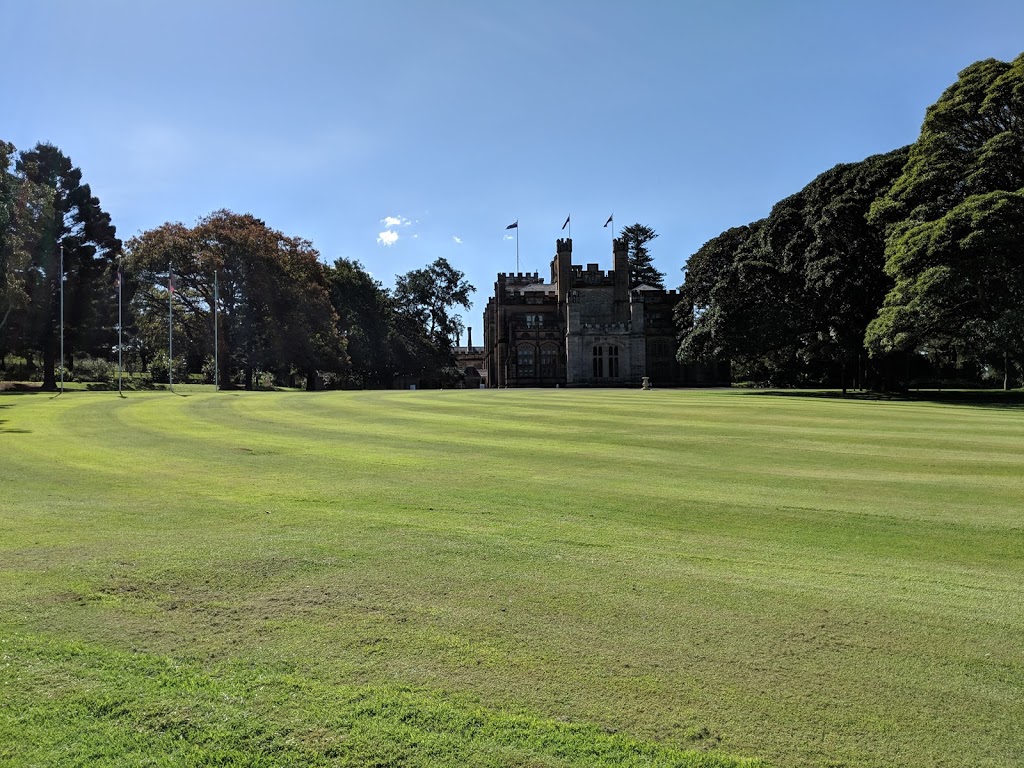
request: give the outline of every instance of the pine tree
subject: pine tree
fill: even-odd
[[[620,233],[620,239],[626,240],[630,271],[630,287],[634,288],[642,284],[664,289],[664,274],[655,268],[647,244],[659,235],[650,227],[637,223],[623,228]]]

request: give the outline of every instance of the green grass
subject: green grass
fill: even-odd
[[[86,393],[0,394],[0,763],[18,765],[298,765],[656,766],[741,765],[744,756],[775,766],[1024,766],[1024,409],[961,404],[767,396],[730,391],[485,391],[318,393]]]

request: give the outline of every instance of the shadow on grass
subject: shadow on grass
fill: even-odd
[[[0,434],[27,434],[31,433],[31,430],[16,428],[11,428],[5,427],[9,420],[4,419],[0,419]],[[8,406],[0,406],[1,407],[10,407]]]
[[[868,391],[843,393],[837,390],[748,390],[744,394],[763,396],[828,399],[852,401],[924,402],[985,408],[1012,409],[1024,409],[1024,391],[982,390],[920,390],[903,393],[891,393]]]

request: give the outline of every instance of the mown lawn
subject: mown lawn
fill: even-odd
[[[735,391],[478,391],[317,393],[130,393],[0,394],[0,765],[233,765],[726,766],[760,762],[773,766],[1024,766],[1024,408],[783,396]]]

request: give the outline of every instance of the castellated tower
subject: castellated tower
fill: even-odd
[[[720,377],[692,366],[681,366],[675,359],[675,332],[672,309],[679,298],[671,292],[648,287],[631,291],[628,246],[624,239],[612,240],[612,268],[605,271],[596,263],[573,264],[573,242],[567,238],[557,240],[548,283],[536,273],[499,274],[484,313],[484,364],[488,386],[511,387],[599,386],[639,386],[645,376],[656,386],[705,385],[720,383]]]

